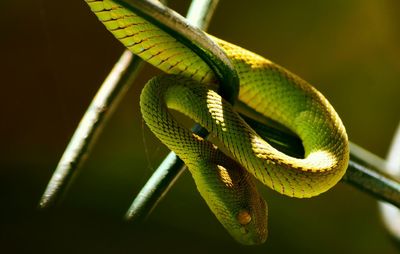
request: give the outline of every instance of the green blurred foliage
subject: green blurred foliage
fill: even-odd
[[[181,253],[244,253],[395,253],[395,248],[381,224],[374,199],[348,185],[340,184],[329,192],[313,199],[301,200],[284,197],[260,186],[269,204],[270,213],[269,238],[266,244],[258,247],[243,247],[234,242],[219,224],[200,198],[189,174],[182,177],[144,225],[137,227],[123,223],[122,216],[130,203],[167,151],[144,126],[138,109],[138,97],[142,86],[149,78],[159,72],[148,65],[111,118],[63,202],[54,212],[44,213],[36,211],[36,205],[67,143],[95,92],[122,51],[122,47],[100,24],[81,0],[61,1],[40,0],[36,1],[2,1],[0,5],[0,41],[2,86],[1,99],[0,197],[2,202],[0,213],[0,253],[34,252],[81,253],[176,252]],[[400,2],[396,0],[274,1],[221,1],[210,28],[210,33],[258,53],[282,65],[310,82],[326,95],[342,117],[351,140],[381,156],[385,156],[392,135],[400,118]],[[170,1],[183,14],[189,0]]]

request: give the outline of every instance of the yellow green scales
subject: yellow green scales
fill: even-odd
[[[301,138],[305,152],[304,158],[294,158],[275,149],[258,135],[219,94],[210,88],[218,81],[211,68],[194,52],[169,34],[128,9],[110,1],[94,1],[86,0],[91,9],[108,30],[130,50],[144,60],[168,74],[157,77],[148,82],[142,92],[140,103],[144,120],[157,137],[180,157],[188,167],[196,183],[198,190],[220,222],[236,240],[244,244],[258,244],[264,242],[267,236],[267,212],[266,203],[257,191],[252,176],[279,193],[292,197],[302,198],[315,196],[328,190],[341,179],[347,168],[349,157],[348,138],[344,127],[336,112],[323,95],[305,81],[267,59],[232,44],[210,36],[225,52],[239,75],[240,85],[239,100],[258,112],[286,126]],[[204,127],[223,144],[233,158],[226,155],[211,143],[194,134],[179,123],[170,113],[170,109],[180,111]]]

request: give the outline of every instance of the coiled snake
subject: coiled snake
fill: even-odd
[[[217,38],[210,36],[223,50],[229,58],[238,74],[240,82],[239,100],[258,112],[284,125],[298,135],[302,141],[305,152],[304,158],[294,158],[277,150],[260,137],[218,93],[212,89],[218,81],[212,69],[193,51],[178,41],[172,36],[132,11],[109,0],[86,0],[92,10],[109,31],[130,50],[143,59],[166,73],[149,81],[143,89],[140,100],[141,109],[145,122],[158,138],[181,158],[189,168],[201,195],[221,223],[236,240],[244,244],[258,244],[264,242],[267,236],[267,205],[256,189],[253,177],[277,192],[288,196],[301,198],[314,196],[326,191],[336,184],[345,173],[349,158],[348,138],[344,127],[336,112],[323,95],[305,81],[272,62],[251,52]],[[181,124],[170,114],[170,109],[177,110],[191,118],[205,128],[221,142],[230,155],[226,155],[212,143],[196,135]]]

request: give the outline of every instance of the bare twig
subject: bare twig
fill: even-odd
[[[128,89],[130,84],[132,83],[140,69],[142,60],[126,50],[122,55],[104,82],[88,108],[71,139],[44,193],[39,203],[39,208],[44,209],[54,206],[61,197],[79,167],[87,156],[90,146],[92,145],[111,113],[116,107],[118,103]]]

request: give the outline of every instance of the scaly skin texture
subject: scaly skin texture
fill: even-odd
[[[216,78],[210,68],[192,51],[169,35],[129,10],[121,7],[110,1],[87,1],[92,10],[113,34],[131,51],[168,74],[151,80],[144,88],[141,97],[141,110],[145,121],[154,134],[186,163],[202,196],[218,219],[235,239],[244,244],[258,244],[264,242],[267,236],[266,221],[267,215],[266,204],[256,189],[251,176],[247,172],[269,187],[284,195],[301,198],[314,196],[326,191],[336,184],[344,174],[349,160],[348,138],[340,118],[326,99],[316,89],[300,78],[266,59],[244,49],[211,36],[227,54],[238,73],[240,80],[240,88],[239,99],[260,113],[281,123],[289,128],[301,138],[305,151],[305,158],[293,158],[273,148],[248,126],[229,104],[206,85],[215,82]],[[213,135],[219,139],[236,161],[224,154],[209,142],[198,137],[185,128],[172,117],[168,109],[177,110],[185,114],[207,129]]]

